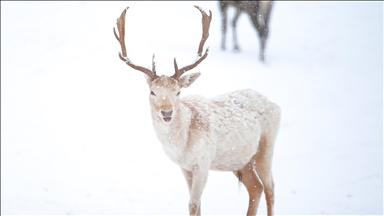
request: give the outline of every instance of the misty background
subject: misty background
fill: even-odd
[[[5,215],[22,214],[67,214],[188,215],[188,188],[179,168],[166,157],[152,127],[148,99],[149,91],[143,74],[129,67],[118,58],[120,47],[113,34],[116,20],[127,6],[126,41],[128,55],[137,65],[150,66],[152,54],[156,54],[158,74],[173,75],[173,58],[176,57],[180,68],[194,60],[201,36],[201,13],[192,5],[198,5],[213,14],[209,38],[205,44],[210,50],[208,58],[192,71],[203,73],[195,83],[182,91],[181,95],[198,94],[209,97],[244,88],[252,88],[279,105],[282,110],[282,121],[275,147],[273,167],[276,194],[275,211],[277,215],[294,214],[383,215],[383,2],[275,2],[272,12],[265,64],[258,62],[259,39],[246,13],[240,16],[238,24],[238,37],[241,53],[232,52],[232,29],[228,25],[227,50],[221,51],[221,28],[219,7],[217,1],[141,2],[19,2],[1,1],[1,213]],[[248,203],[248,194],[243,186],[239,190],[237,179],[231,172],[212,172],[202,197],[202,215],[245,215]],[[266,214],[265,201],[263,197],[257,214]],[[228,16],[230,25],[234,12],[231,8]]]

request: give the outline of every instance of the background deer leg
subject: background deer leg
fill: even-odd
[[[260,25],[259,24],[260,28],[258,30],[260,41],[260,51],[259,60],[262,62],[264,62],[265,58],[265,54],[266,44],[269,33],[268,20],[269,22],[269,13],[266,13],[268,14],[258,16]]]
[[[234,45],[234,51],[239,52],[237,51],[241,51],[240,50],[237,40],[237,30],[236,32],[237,26],[237,22],[242,11],[240,9],[236,8],[235,10],[235,14],[233,19],[232,22],[233,41]]]
[[[190,194],[189,209],[190,215],[196,215],[200,216],[201,214],[201,197],[207,181],[208,175],[208,169],[206,170],[194,170],[190,173],[192,174],[192,178]]]
[[[271,171],[272,166],[273,148],[276,134],[266,137],[262,137],[260,141],[259,150],[255,156],[256,166],[256,170],[258,175],[264,186],[264,189],[267,206],[268,216],[273,215],[274,199],[274,183],[272,173],[272,169]]]
[[[260,49],[259,60],[262,62],[264,62],[265,58],[265,50],[267,38],[268,30],[266,27],[259,29],[260,45]]]
[[[259,178],[258,177],[254,169],[254,166],[255,160],[252,158],[250,162],[241,170],[236,171],[234,172],[235,174],[244,185],[246,188],[249,194],[249,204],[247,214],[248,216],[252,215],[256,215],[260,200],[261,195],[263,191],[263,185]]]
[[[227,23],[227,12],[228,4],[224,2],[220,2],[219,7],[221,11],[222,15],[221,17],[222,29],[222,38],[221,49],[224,50],[225,50],[226,42]]]
[[[260,47],[260,51],[259,60],[264,63],[265,56],[265,52],[266,44],[269,32],[269,24],[270,16],[272,8],[272,2],[260,2],[260,6],[259,11],[257,17],[257,21],[260,27],[258,31],[260,38],[260,42],[261,46]]]
[[[254,20],[253,22],[258,24],[254,24],[256,27],[257,32],[259,36],[260,42],[260,47],[259,60],[262,62],[264,62],[265,56],[265,51],[266,43],[268,35],[268,28],[264,14],[260,13],[257,13],[253,19]]]

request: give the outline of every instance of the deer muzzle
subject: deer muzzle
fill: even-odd
[[[172,116],[173,110],[161,110],[161,114],[162,114],[163,121],[168,123],[172,120]]]

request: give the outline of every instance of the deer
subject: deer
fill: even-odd
[[[179,68],[174,57],[174,63],[175,73],[171,76],[163,75],[159,76],[156,71],[155,54],[152,58],[152,68],[136,65],[127,55],[125,40],[125,16],[129,6],[123,11],[117,21],[118,35],[114,27],[114,34],[121,47],[118,57],[130,67],[143,73],[149,88],[149,97],[150,111],[153,127],[157,137],[162,145],[165,155],[179,167],[186,181],[190,196],[188,206],[190,215],[201,215],[201,197],[207,181],[210,170],[233,172],[238,179],[247,189],[249,196],[249,203],[247,215],[256,215],[261,195],[264,190],[267,206],[268,215],[273,215],[274,197],[274,183],[271,169],[274,145],[280,123],[280,108],[264,96],[251,89],[237,90],[210,98],[206,98],[200,95],[190,95],[180,98],[180,89],[189,87],[202,73],[183,74],[199,65],[206,58],[209,52],[209,47],[203,52],[204,44],[208,38],[212,14],[210,10],[208,15],[201,7],[194,5],[202,13],[202,37],[199,45],[196,59],[189,65]]]
[[[245,12],[249,17],[258,35],[260,43],[259,61],[263,63],[265,62],[265,57],[266,43],[268,38],[269,30],[269,26],[270,16],[273,4],[273,1],[229,1],[219,0],[219,7],[221,14],[222,34],[221,49],[224,50],[226,49],[226,43],[227,21],[227,11],[229,7],[235,8],[235,12],[234,16],[232,20],[232,29],[233,37],[234,51],[238,52],[240,49],[237,39],[237,22],[242,12]]]

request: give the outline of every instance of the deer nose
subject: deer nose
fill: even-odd
[[[169,110],[165,111],[162,110],[161,112],[164,117],[171,117],[173,110]]]

